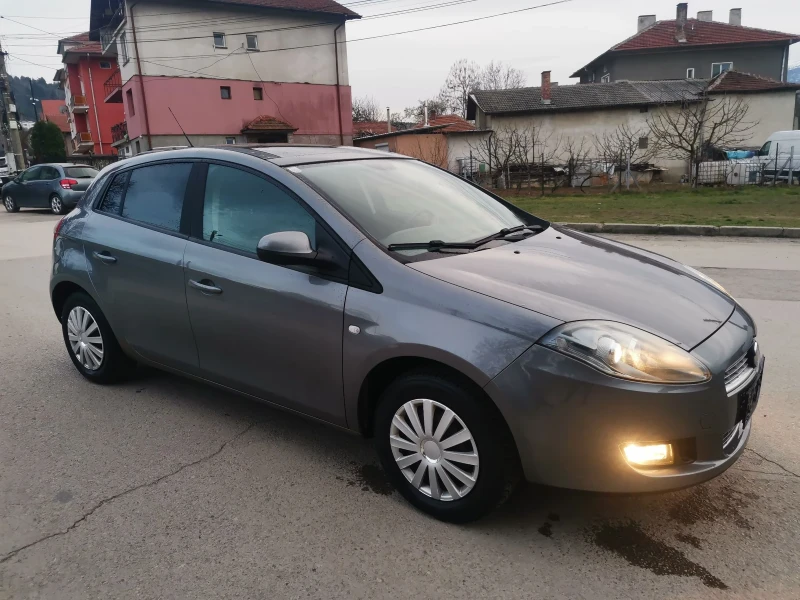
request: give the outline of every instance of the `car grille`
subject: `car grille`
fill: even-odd
[[[724,382],[725,380],[726,390],[729,394],[741,385],[745,381],[747,380],[756,366],[757,345],[754,343],[753,347],[744,354],[732,364],[728,368],[725,373]]]

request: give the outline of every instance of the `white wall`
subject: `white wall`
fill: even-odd
[[[135,3],[131,9],[129,0],[125,9],[133,11],[137,34],[137,41],[143,74],[156,76],[213,77],[229,79],[308,83],[332,85],[336,83],[334,32],[339,23],[334,16],[267,10],[207,3],[197,4],[145,1]],[[129,14],[123,27],[126,33],[129,61],[124,65],[118,37],[118,55],[123,83],[137,73],[131,21]],[[345,26],[337,34],[339,54],[339,84],[349,86],[346,44]],[[245,51],[247,33],[257,34],[260,52]],[[214,48],[213,32],[225,32],[227,49]],[[279,51],[269,50],[302,46],[317,46]],[[304,27],[279,31],[265,31],[298,26]]]
[[[472,148],[478,148],[482,140],[484,140],[488,137],[488,133],[448,133],[446,137],[448,145],[448,170],[459,175],[459,171],[458,158],[469,158],[471,150],[473,154],[473,160],[480,162],[476,151]]]
[[[748,114],[746,120],[755,124],[750,134],[750,141],[749,145],[759,147],[763,145],[771,134],[780,131],[792,130],[794,125],[795,98],[796,92],[792,90],[752,94],[732,94],[728,96],[733,100],[740,99],[749,105]]]

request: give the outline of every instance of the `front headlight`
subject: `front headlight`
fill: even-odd
[[[730,293],[720,284],[716,281],[698,270],[691,267],[687,265],[683,265],[687,270],[697,277],[708,283],[728,296],[731,297]]]
[[[681,348],[659,337],[634,327],[615,322],[599,321],[579,321],[558,326],[537,343],[582,361],[607,374],[636,381],[677,384],[705,382],[710,378],[710,372],[700,361]]]

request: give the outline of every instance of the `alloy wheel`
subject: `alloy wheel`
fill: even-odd
[[[51,209],[54,214],[60,214],[62,210],[62,203],[60,197],[54,195],[51,199]]]
[[[69,341],[72,350],[79,362],[89,371],[96,371],[102,366],[104,354],[104,345],[102,335],[95,319],[88,310],[81,306],[76,306],[70,312],[68,317],[67,326]]]
[[[4,200],[4,204],[6,209],[10,212],[13,211],[14,207],[14,203],[13,199],[9,196],[6,196]]]
[[[392,453],[398,467],[413,487],[426,496],[441,501],[453,501],[464,497],[473,489],[477,481],[479,469],[479,456],[474,438],[462,419],[446,406],[430,399],[416,399],[405,403],[395,412],[389,434]]]

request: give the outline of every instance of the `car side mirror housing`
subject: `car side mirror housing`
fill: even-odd
[[[299,231],[284,231],[266,235],[258,242],[257,251],[259,259],[265,262],[278,265],[314,265],[318,263],[318,252],[313,249],[307,234]]]

